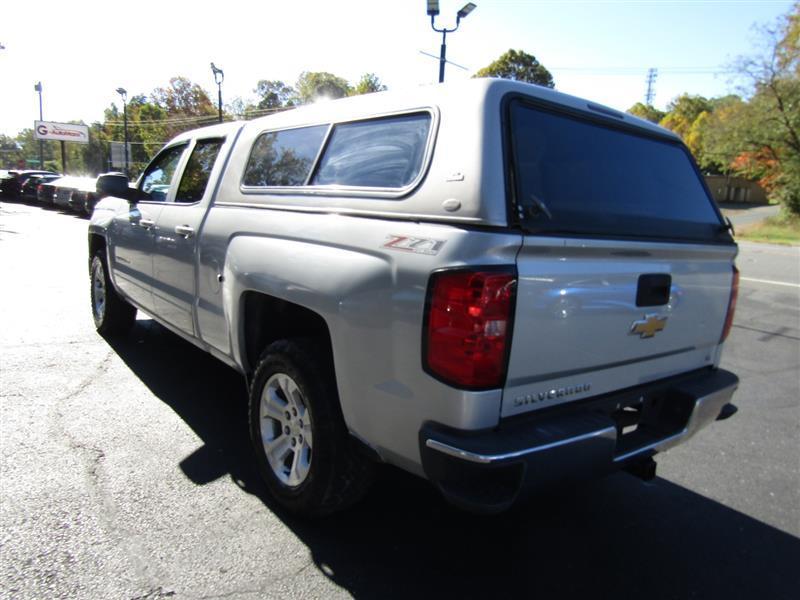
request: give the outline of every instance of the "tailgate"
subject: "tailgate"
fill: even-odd
[[[563,239],[530,236],[525,239],[517,264],[519,277],[513,335],[501,416],[508,416],[618,390],[713,364],[726,316],[732,280],[732,265],[736,246]]]

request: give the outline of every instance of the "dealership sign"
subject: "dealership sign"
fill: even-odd
[[[81,143],[89,143],[89,126],[64,123],[41,121],[34,121],[34,138],[41,140],[52,140],[69,141]]]

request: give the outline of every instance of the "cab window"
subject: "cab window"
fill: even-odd
[[[248,162],[243,181],[244,186],[272,187],[301,186],[305,184],[328,129],[327,125],[315,126],[262,133],[255,143]]]
[[[331,137],[311,184],[379,188],[402,188],[411,184],[419,174],[422,166],[431,123],[431,115],[427,113],[417,113],[341,124],[335,125]]]
[[[169,192],[176,169],[187,144],[167,148],[149,165],[143,175],[139,189],[139,199],[147,201],[165,201]]]

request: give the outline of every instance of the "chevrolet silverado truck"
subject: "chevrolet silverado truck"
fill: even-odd
[[[671,132],[627,114],[542,87],[504,80],[484,79],[399,92],[387,92],[310,105],[250,121],[221,124],[181,134],[162,148],[133,187],[119,174],[98,179],[98,193],[111,195],[97,204],[89,228],[91,307],[98,332],[121,336],[133,326],[137,310],[240,372],[248,382],[250,431],[257,466],[273,496],[290,510],[305,515],[327,514],[351,505],[364,493],[377,463],[388,463],[430,480],[451,503],[475,511],[499,512],[539,489],[625,469],[643,477],[654,476],[654,455],[686,440],[709,424],[732,414],[737,377],[719,367],[723,344],[731,327],[738,289],[737,246],[686,146]]]

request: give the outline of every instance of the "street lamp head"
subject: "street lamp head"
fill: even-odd
[[[34,87],[34,90],[37,92],[41,93],[43,88],[41,82],[37,82]]]
[[[439,12],[439,0],[427,0],[427,14],[432,17],[438,16]]]
[[[457,18],[459,21],[469,15],[476,7],[475,3],[469,2],[460,9],[457,14]]]
[[[116,91],[123,99],[123,101],[126,101],[127,96],[127,92],[124,88],[120,87],[116,89]]]
[[[224,74],[223,70],[215,66],[215,65],[212,61],[210,64],[212,71],[214,75],[215,84],[219,85],[223,82],[224,78]]]

